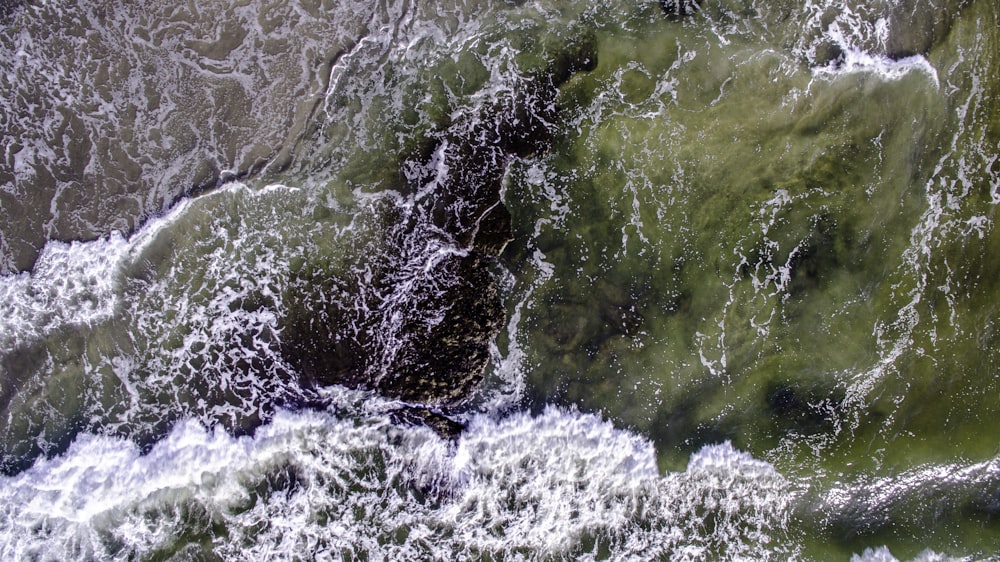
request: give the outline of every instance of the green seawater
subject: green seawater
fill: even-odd
[[[898,560],[990,559],[1000,553],[1000,233],[1000,14],[995,0],[719,0],[672,12],[673,2],[500,2],[379,3],[370,18],[346,3],[317,3],[298,17],[357,16],[362,36],[343,23],[326,90],[302,102],[301,136],[243,179],[186,199],[147,229],[86,247],[102,264],[73,268],[46,254],[31,275],[5,277],[1,297],[20,306],[0,328],[0,497],[8,500],[0,551],[42,559],[45,549],[79,559],[206,560],[293,556],[321,559],[643,560],[646,552],[670,560],[748,559],[879,560],[875,548],[886,547]],[[448,182],[439,152],[470,124],[499,122],[494,112],[554,88],[552,119],[532,150],[509,156],[501,197],[512,217],[512,241],[489,266],[501,289],[506,317],[481,388],[447,415],[470,422],[468,433],[450,440],[391,418],[400,404],[315,385],[298,371],[286,343],[344,340],[392,354],[394,338],[433,323],[449,302],[406,325],[393,312],[411,312],[407,281],[430,270],[439,252],[466,252],[414,211]],[[104,454],[129,470],[102,465]]]
[[[529,296],[517,340],[527,356],[531,400],[536,404],[562,403],[601,413],[653,438],[663,470],[683,469],[689,454],[705,444],[728,440],[808,484],[814,493],[845,482],[862,484],[930,463],[989,461],[998,454],[997,312],[1000,247],[995,228],[1000,145],[997,12],[989,1],[914,7],[923,18],[954,19],[926,42],[925,66],[890,75],[871,66],[853,71],[794,49],[812,32],[802,11],[731,3],[706,7],[699,17],[668,24],[642,10],[597,30],[598,62],[595,71],[577,76],[560,91],[566,119],[551,153],[513,169],[507,195],[518,233],[506,261]],[[830,517],[804,507],[797,521],[811,557],[836,560],[871,544],[885,544],[903,560],[929,547],[939,552],[993,552],[1000,542],[995,496],[928,500],[942,482],[921,482],[925,490],[899,490],[910,499]],[[845,6],[829,5],[823,17],[831,22]]]

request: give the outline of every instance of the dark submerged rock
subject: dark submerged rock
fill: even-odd
[[[660,5],[663,12],[671,19],[675,19],[693,14],[701,8],[696,0],[660,0]]]
[[[794,432],[807,435],[825,432],[832,430],[843,410],[844,399],[842,390],[832,388],[826,389],[797,387],[789,383],[778,381],[772,381],[766,387],[764,397],[776,430],[781,433]]]
[[[935,2],[929,2],[914,0],[900,0],[892,4],[888,16],[891,31],[886,42],[886,53],[889,58],[896,60],[918,55],[926,55],[947,37],[955,20],[961,11],[969,2],[965,0],[939,0]]]
[[[504,315],[498,287],[489,269],[490,264],[484,256],[474,252],[466,256],[450,256],[434,267],[450,271],[435,274],[452,280],[446,290],[437,294],[429,290],[415,293],[392,353],[379,368],[377,390],[390,396],[411,402],[449,405],[461,402],[480,381],[489,359],[489,343],[502,327]],[[425,321],[425,312],[435,312],[434,322]],[[369,381],[361,380],[357,384],[364,385]]]
[[[845,52],[841,46],[831,41],[825,41],[816,48],[815,55],[814,64],[823,67],[831,66],[837,68],[842,67],[845,57]]]
[[[511,240],[511,217],[501,198],[504,177],[511,160],[548,150],[557,116],[556,97],[559,85],[579,71],[593,69],[597,62],[595,42],[583,36],[572,41],[546,70],[479,110],[454,118],[443,130],[430,134],[400,166],[401,190],[414,203],[408,207],[385,202],[375,211],[385,238],[360,252],[358,269],[369,273],[366,279],[327,279],[320,267],[302,275],[303,293],[296,298],[303,306],[292,314],[282,330],[283,354],[311,387],[338,384],[370,390],[412,404],[396,413],[398,420],[430,426],[444,436],[458,434],[463,426],[422,406],[452,408],[465,402],[482,379],[490,358],[489,346],[505,322],[499,285],[493,269],[497,258]]]

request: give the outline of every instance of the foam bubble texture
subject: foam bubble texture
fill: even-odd
[[[318,560],[365,557],[372,560],[493,558],[654,559],[690,560],[735,559],[788,559],[783,540],[790,486],[772,467],[722,443],[695,454],[687,471],[659,476],[651,444],[594,416],[550,409],[538,417],[518,414],[496,421],[478,417],[456,445],[449,445],[424,428],[395,428],[379,417],[358,422],[324,413],[281,413],[253,437],[235,438],[190,422],[181,424],[143,457],[127,442],[106,437],[82,436],[63,457],[41,461],[20,476],[0,480],[3,508],[0,553],[4,558],[49,560],[142,558],[156,553],[215,554],[226,560],[291,558],[309,552]]]
[[[8,352],[47,335],[66,326],[95,324],[111,316],[117,300],[115,269],[129,247],[122,236],[115,234],[107,238],[88,243],[47,243],[32,272],[8,276],[0,282],[0,309],[5,310],[0,320],[0,351]]]

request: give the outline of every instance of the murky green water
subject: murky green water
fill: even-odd
[[[643,13],[598,31],[598,67],[576,78],[560,92],[568,116],[552,154],[514,169],[508,195],[521,243],[508,253],[514,272],[531,293],[519,339],[527,355],[532,403],[567,402],[618,419],[655,440],[662,468],[679,469],[694,449],[725,439],[822,489],[840,482],[865,483],[929,463],[990,461],[998,452],[992,425],[998,413],[996,367],[997,238],[991,226],[997,198],[996,84],[995,7],[975,4],[940,8],[930,19],[960,14],[927,48],[924,61],[877,61],[852,68],[851,57],[817,68],[809,12],[743,19],[732,11],[706,9],[712,16],[667,25]],[[874,541],[893,545],[897,555],[914,556],[924,545],[946,550],[954,544],[977,544],[988,553],[998,539],[991,502],[965,497],[919,514],[924,496],[939,496],[944,483],[926,482],[901,493],[913,499],[860,509],[847,518],[807,512],[803,524],[849,551]],[[820,19],[838,21],[842,7],[828,6]]]
[[[26,133],[23,97],[40,96],[37,112],[77,110],[90,118],[64,135],[99,133],[112,125],[86,103],[45,96],[36,82],[5,104],[2,269],[14,272],[47,240],[91,237],[147,220],[146,228],[79,245],[49,243],[31,272],[4,276],[1,296],[8,312],[0,330],[0,490],[6,502],[0,558],[236,559],[242,556],[313,559],[883,560],[988,559],[1000,552],[1000,464],[997,328],[1000,293],[1000,241],[994,224],[1000,184],[1000,21],[994,1],[719,1],[677,12],[672,2],[349,4],[234,5],[250,31],[173,51],[154,41],[115,45],[124,61],[154,55],[161,69],[181,65],[202,77],[190,113],[147,108],[184,147],[151,133],[123,144],[150,162],[139,181],[96,172],[117,159],[89,145],[80,149],[96,169],[48,149],[50,128]],[[497,258],[486,253],[474,265],[483,294],[499,294],[507,319],[489,354],[485,379],[466,399],[434,402],[469,427],[452,441],[399,421],[400,402],[323,386],[327,379],[393,381],[400,354],[423,353],[420,336],[477,302],[449,297],[465,282],[446,261],[475,254],[480,222],[461,215],[477,171],[501,179],[514,238]],[[59,62],[59,35],[47,41],[35,31],[53,7],[24,9],[3,32],[8,78],[33,75],[32,48]],[[249,177],[181,202],[164,217],[148,216],[213,170]],[[227,88],[269,83],[252,101],[221,103]],[[187,75],[141,70],[141,79],[168,85]],[[114,18],[140,29],[157,26],[128,14],[110,3]],[[223,20],[174,12],[173,27]],[[213,76],[233,64],[254,81]],[[115,97],[116,86],[97,80],[93,96]],[[119,33],[96,26],[98,46]],[[147,99],[130,89],[121,106]]]

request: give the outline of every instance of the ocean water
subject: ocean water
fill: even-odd
[[[0,9],[0,506],[0,560],[789,560],[898,561],[993,560],[1000,556],[1000,239],[995,223],[1000,194],[1000,15],[994,0],[585,1],[203,2],[18,2]]]

